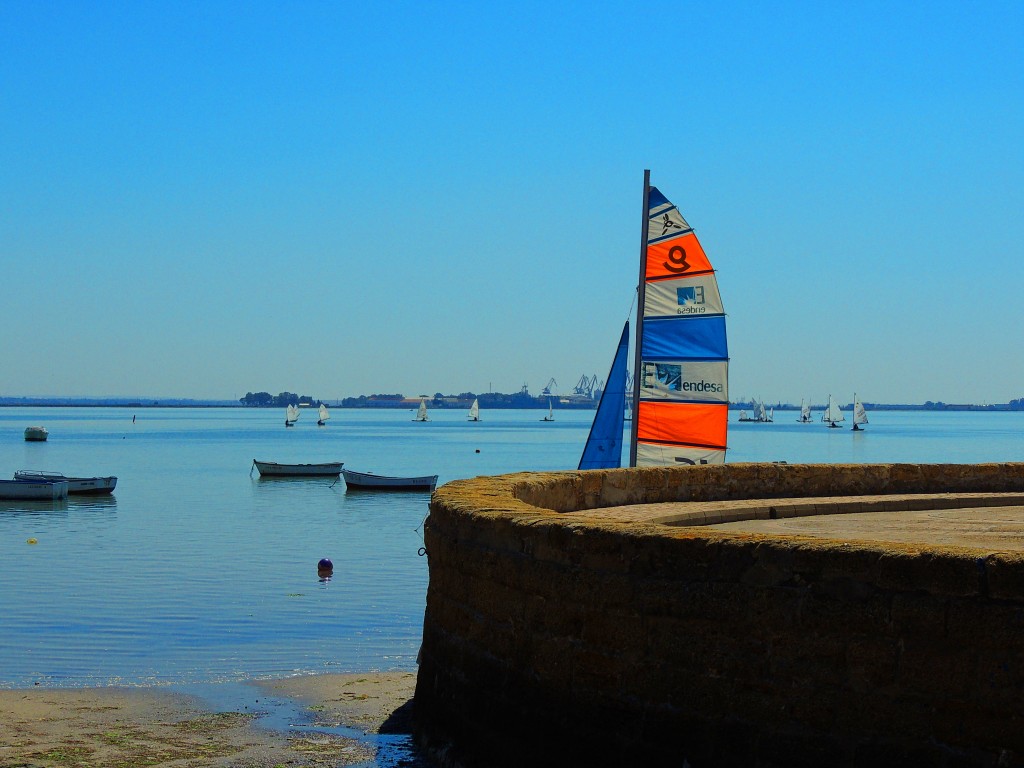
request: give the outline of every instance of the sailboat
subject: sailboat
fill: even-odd
[[[549,408],[548,415],[541,419],[542,421],[549,422],[554,421],[552,405],[551,397],[548,398]]]
[[[414,421],[418,421],[423,422],[429,421],[427,414],[427,409],[426,400],[423,396],[421,399],[416,416],[415,415]]]
[[[822,422],[827,422],[830,428],[838,428],[838,422],[846,420],[843,413],[830,393],[828,400],[828,405],[822,417]]]
[[[714,270],[693,230],[675,206],[657,188],[650,186],[650,172],[645,170],[644,177],[637,318],[635,329],[631,426],[629,442],[629,466],[669,466],[724,463],[727,447],[728,399],[728,355],[725,316]],[[599,420],[596,415],[583,455],[589,457],[594,441],[609,441],[624,429],[624,419]],[[601,466],[620,466],[613,462]]]
[[[864,407],[855,393],[854,397],[853,414],[853,422],[852,431],[861,431],[861,427],[859,425],[868,423],[868,419]]]
[[[319,417],[317,423],[320,426],[324,426],[326,422],[330,417],[329,412],[327,408],[323,403],[319,407]]]
[[[616,468],[621,465],[627,390],[626,386],[629,339],[629,322],[626,321],[620,339],[597,409],[578,469]]]
[[[468,415],[468,421],[479,421],[479,405],[478,398],[475,398],[469,410]]]
[[[298,419],[300,414],[298,407],[290,403],[286,408],[285,427],[292,427]]]
[[[797,422],[804,423],[808,423],[812,421],[810,407],[810,403],[805,403],[803,398],[801,402],[800,416]]]

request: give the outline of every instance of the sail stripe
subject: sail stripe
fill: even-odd
[[[641,342],[644,360],[673,359],[702,359],[707,360],[728,358],[725,322],[724,316],[713,317],[657,318],[645,320]]]
[[[693,445],[709,445],[720,449],[726,446],[727,429],[726,424],[728,404],[722,403],[640,401],[638,410],[639,418],[637,437],[638,441]]]
[[[635,463],[643,466],[724,462],[727,445],[728,415],[728,349],[725,316],[714,270],[695,233],[677,209],[656,187],[645,187],[647,211],[642,253],[638,375],[635,387],[634,421]]]

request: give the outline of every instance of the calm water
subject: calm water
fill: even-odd
[[[415,669],[427,583],[426,559],[418,554],[428,494],[347,494],[342,480],[262,480],[250,469],[253,458],[284,462],[342,461],[352,469],[389,474],[439,474],[439,483],[483,474],[575,468],[594,412],[560,411],[552,424],[539,421],[544,411],[486,411],[479,423],[467,423],[464,411],[433,411],[430,423],[412,423],[412,412],[335,410],[327,427],[317,428],[313,412],[305,412],[294,429],[283,428],[283,411],[239,409],[0,408],[0,477],[10,477],[16,469],[44,469],[84,475],[118,475],[114,497],[51,503],[0,502],[0,687],[215,683],[305,673]],[[864,433],[796,423],[796,412],[777,412],[775,424],[731,424],[729,461],[850,462],[945,462],[1024,461],[1024,413],[958,413],[874,412]],[[47,426],[51,438],[45,443],[25,443],[22,430],[33,423]],[[316,564],[321,557],[331,557],[336,570],[329,580],[318,578]]]

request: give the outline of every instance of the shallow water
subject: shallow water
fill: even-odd
[[[432,411],[430,423],[412,422],[412,411],[335,409],[327,426],[317,428],[315,414],[307,410],[294,428],[284,429],[282,411],[261,409],[0,408],[0,476],[10,477],[16,469],[43,469],[83,475],[118,475],[114,496],[43,503],[0,502],[0,687],[175,684],[185,686],[309,673],[415,669],[427,583],[426,559],[419,555],[428,493],[347,493],[343,483],[320,479],[263,480],[250,471],[253,458],[282,462],[344,461],[351,469],[398,475],[439,474],[439,484],[459,478],[516,471],[575,469],[594,412],[557,410],[555,422],[541,422],[546,411],[493,411],[471,424],[463,411]],[[731,423],[729,461],[920,462],[1024,461],[1024,413],[876,412],[864,433],[796,422],[796,412],[777,412],[774,424]],[[23,429],[41,423],[51,431],[47,443],[24,442]],[[330,579],[318,577],[316,563],[325,556],[335,563]]]

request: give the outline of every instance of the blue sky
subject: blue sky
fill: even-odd
[[[3,275],[1,395],[133,395],[230,399],[252,391],[292,391],[328,399],[373,392],[539,391],[551,377],[567,392],[583,375],[605,377],[637,280],[643,169],[687,217],[716,268],[728,317],[731,398],[823,402],[829,393],[874,402],[1004,402],[1024,395],[1024,267],[1024,5],[1017,3],[700,4],[256,3],[9,2],[0,4],[0,266]]]

